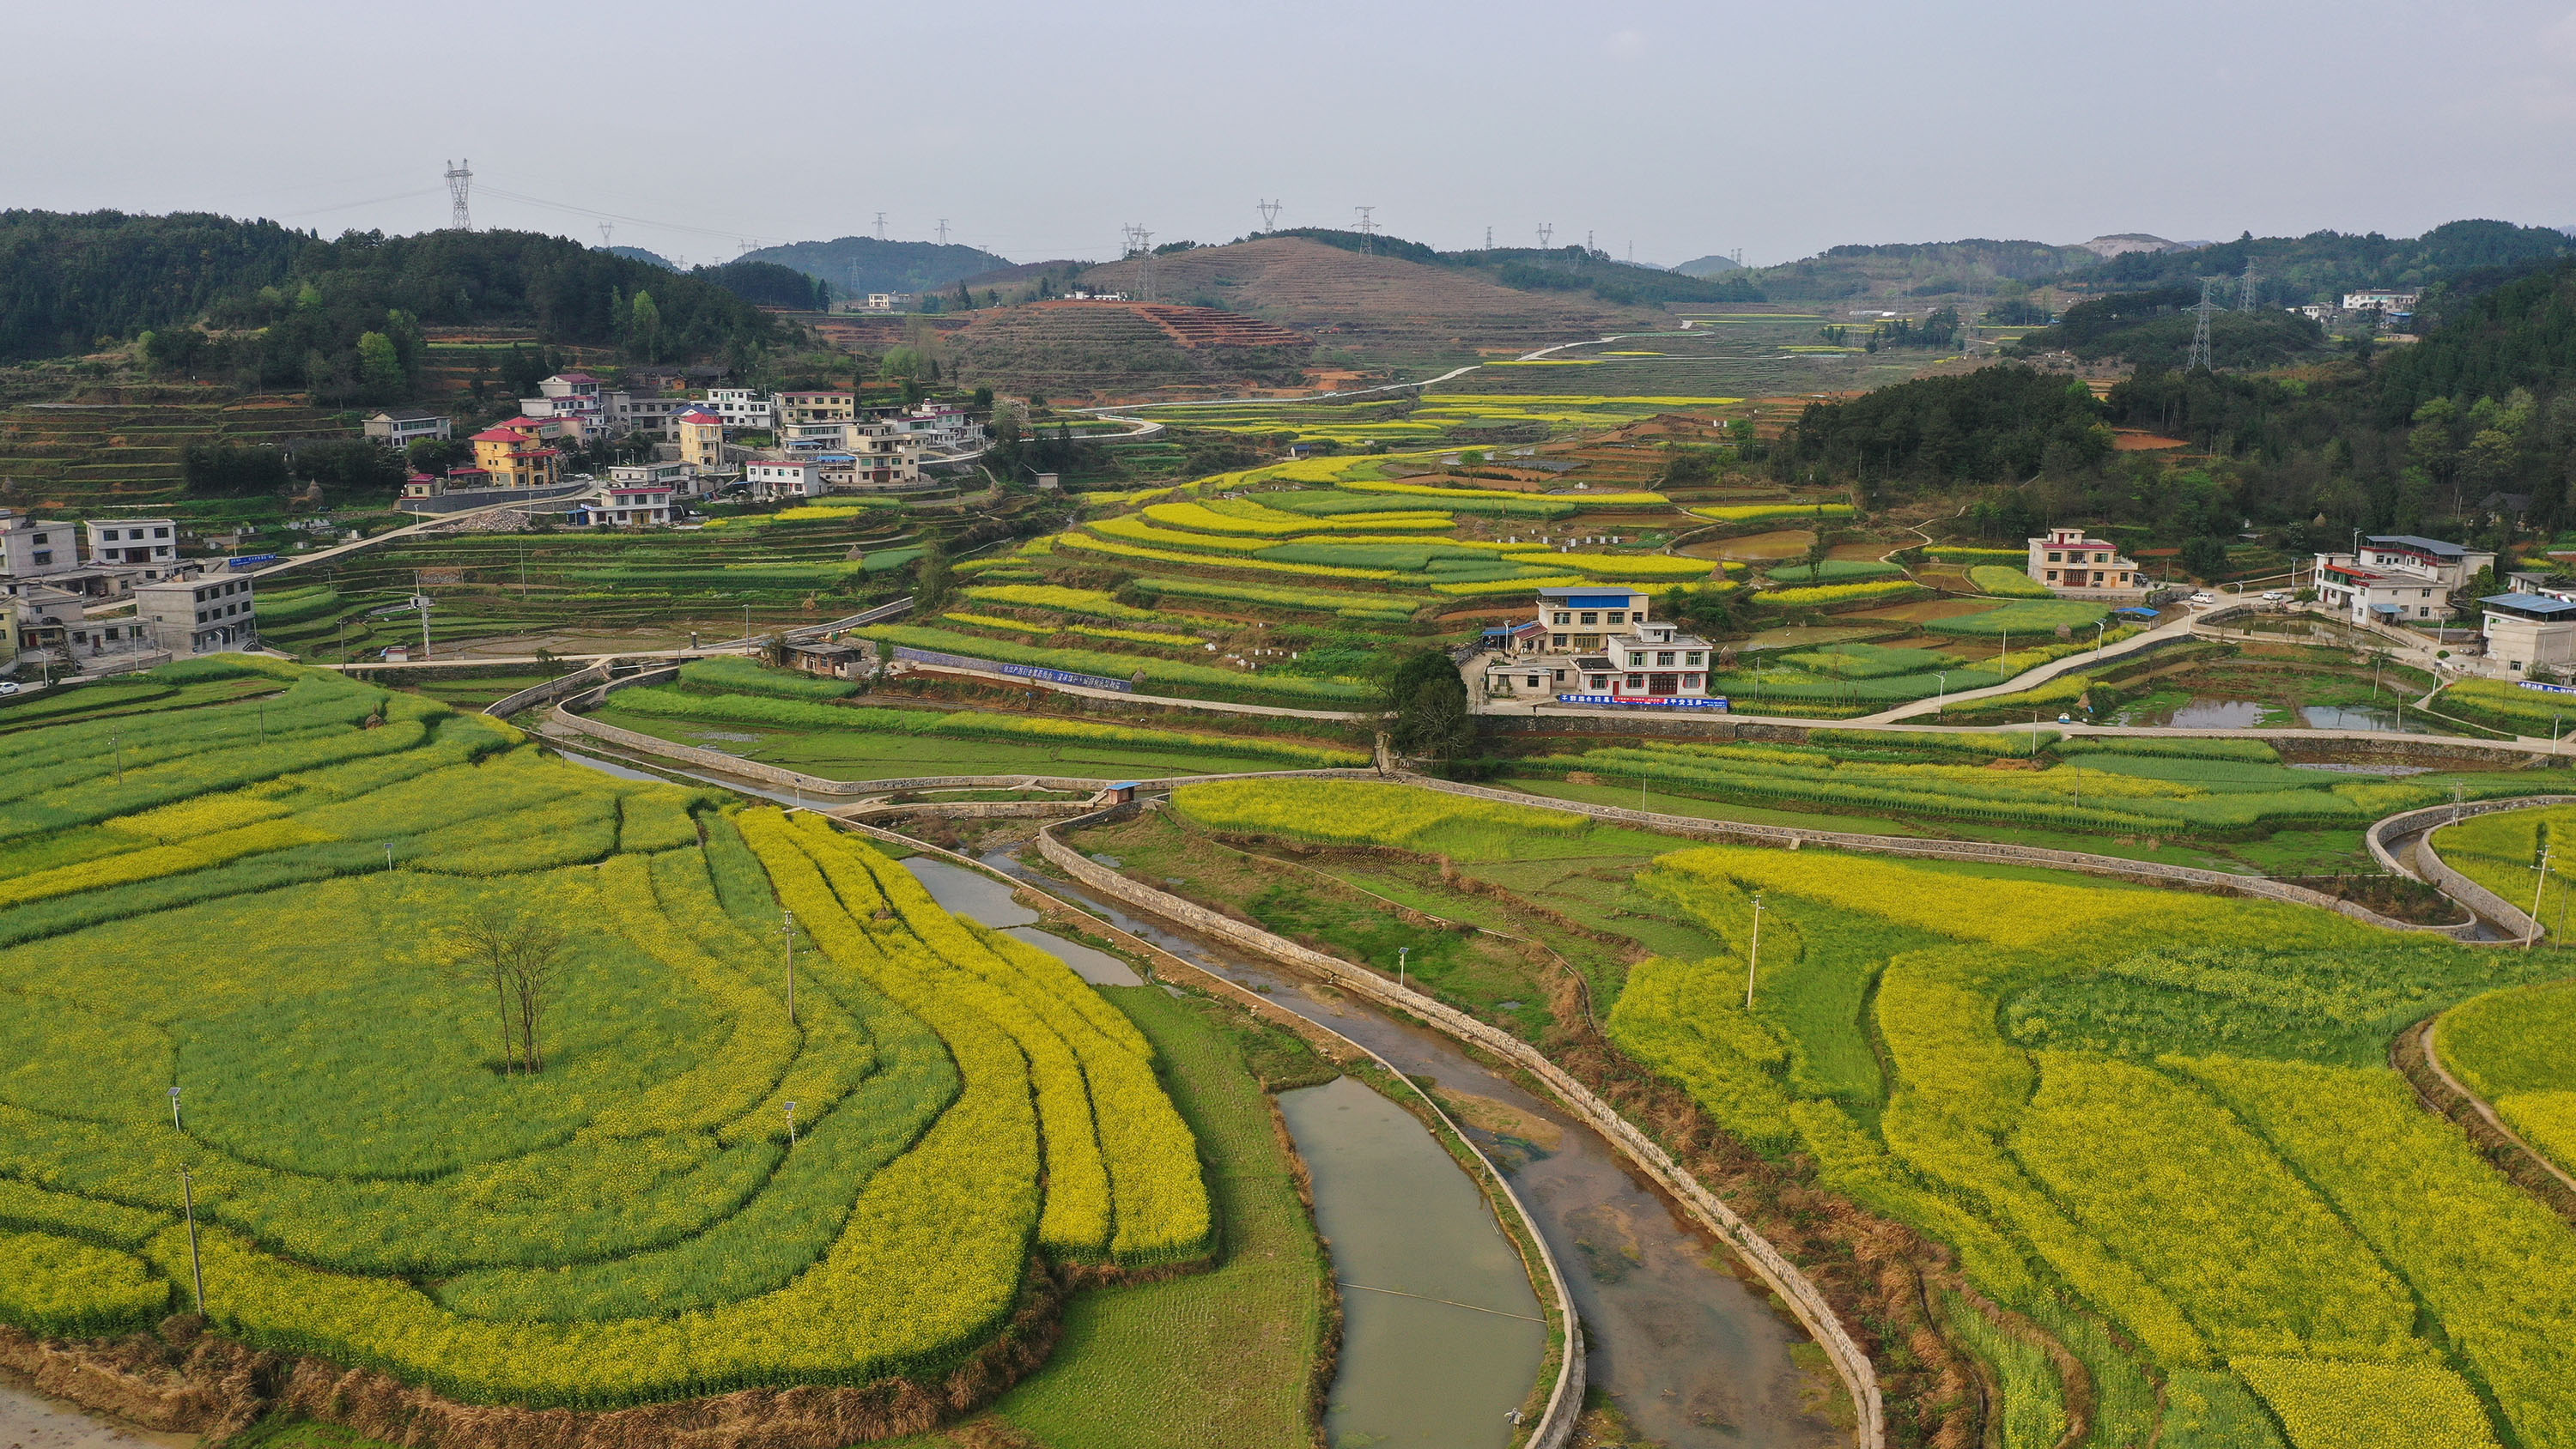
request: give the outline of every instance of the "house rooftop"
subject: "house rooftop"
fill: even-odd
[[[2481,604],[2508,612],[2538,618],[2558,618],[2576,615],[2576,602],[2548,596],[2517,592],[2480,598]]]
[[[1617,597],[1624,599],[1643,592],[1631,586],[1606,585],[1547,587],[1536,590],[1538,597],[1554,599],[1600,598]]]
[[[444,415],[429,411],[416,409],[384,409],[371,416],[395,422],[428,421],[439,421]]]
[[[2412,535],[2388,535],[2384,536],[2367,536],[2366,542],[2391,548],[2427,554],[2444,559],[2456,559],[2464,557],[2470,551],[2461,545]]]

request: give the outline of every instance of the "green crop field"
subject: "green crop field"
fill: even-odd
[[[425,699],[270,662],[215,660],[178,673],[263,680],[270,696],[51,724],[13,734],[0,818],[0,1320],[52,1335],[146,1330],[194,1292],[179,1173],[191,1173],[208,1312],[217,1332],[266,1349],[377,1369],[466,1401],[592,1409],[757,1387],[943,1377],[1011,1327],[1034,1261],[1163,1269],[1202,1263],[1219,1237],[1189,1125],[1164,1089],[1157,1042],[1053,957],[945,913],[907,871],[816,817],[725,807],[710,793],[608,778],[543,756],[511,727]],[[782,968],[781,908],[794,911],[793,1015]]]
[[[1190,786],[1174,796],[1181,826],[1328,846],[1395,847],[1422,869],[1340,856],[1372,889],[1397,878],[1416,908],[1487,920],[1500,894],[1567,911],[1557,879],[1584,882],[1582,924],[1635,942],[1624,969],[1605,970],[1559,927],[1618,1049],[1685,1092],[1717,1128],[1844,1199],[1946,1243],[1970,1286],[2085,1368],[2076,1382],[1990,1325],[1958,1338],[1994,1365],[2004,1400],[1990,1410],[2004,1445],[2051,1445],[2084,1413],[2084,1445],[2188,1444],[2199,1449],[2337,1449],[2345,1445],[2576,1446],[2576,1230],[2503,1178],[2453,1126],[2422,1108],[2386,1062],[2391,1037],[2414,1022],[2494,988],[2568,976],[2568,958],[2398,935],[2305,907],[2157,890],[2029,868],[1662,842],[1560,812],[1363,782],[1251,781]],[[2563,1084],[2564,1003],[2536,987],[2477,1000],[2445,1020],[2443,1051],[2506,1097]],[[2148,770],[2113,776],[2100,752],[2082,757],[2106,778],[2197,786],[2211,799],[2277,793],[2279,765],[2225,752],[2135,756]],[[1996,758],[2001,743],[1973,735],[1946,742],[1955,759]],[[1744,992],[1757,893],[1764,918],[1751,1007]],[[1267,921],[1273,908],[1258,889],[1226,902]],[[1461,990],[1451,1003],[1510,1025],[1498,1007]]]

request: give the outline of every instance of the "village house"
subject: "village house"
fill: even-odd
[[[372,440],[399,448],[417,441],[444,440],[452,436],[452,422],[447,416],[415,409],[379,411],[362,419],[363,434]]]
[[[249,576],[224,576],[167,580],[136,588],[135,619],[154,646],[179,657],[256,647],[253,582]]]
[[[1705,640],[1680,631],[1678,625],[1652,620],[1650,596],[1641,590],[1615,585],[1549,587],[1538,591],[1536,616],[1527,623],[1487,630],[1484,681],[1487,698],[1575,704],[1724,708],[1726,701],[1709,693],[1715,665],[1713,647]]]
[[[2027,574],[2033,581],[2066,598],[2140,600],[2149,590],[2149,584],[2134,562],[2119,554],[2114,544],[2088,537],[2085,529],[2078,527],[2052,527],[2045,537],[2027,539]]]
[[[2409,535],[2366,536],[2359,552],[2315,555],[2315,588],[2321,604],[2358,624],[2377,623],[2391,625],[2447,620],[2453,612],[2453,594],[2495,563],[2495,554],[2444,541]]]
[[[486,475],[482,486],[517,488],[551,487],[561,481],[562,450],[548,445],[548,439],[561,434],[554,420],[521,416],[472,436],[476,468]]]

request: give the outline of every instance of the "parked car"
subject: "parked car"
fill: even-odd
[[[2261,597],[2264,602],[2273,603],[2279,603],[2288,602],[2291,597],[2286,591],[2266,591]]]
[[[2191,605],[2203,607],[2214,605],[2218,600],[2212,595],[2205,592],[2191,594],[2188,601]]]
[[[20,692],[21,686],[14,681],[0,680],[0,697],[10,696]]]

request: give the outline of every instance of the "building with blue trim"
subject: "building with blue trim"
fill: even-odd
[[[1706,707],[1713,702],[1709,686],[1717,663],[1711,643],[1652,617],[1651,596],[1643,590],[1617,585],[1587,585],[1538,589],[1535,619],[1485,634],[1484,687],[1488,700]]]

